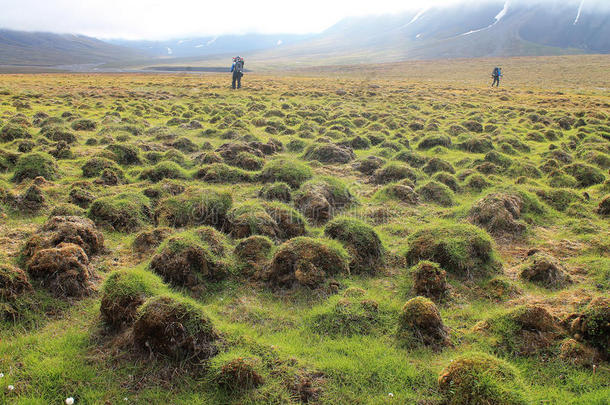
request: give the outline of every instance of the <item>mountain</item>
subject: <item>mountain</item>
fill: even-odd
[[[129,60],[144,57],[142,53],[136,50],[112,44],[93,38],[81,35],[44,33],[38,32],[29,32],[0,29],[0,65],[29,66],[46,66],[81,64],[94,64]]]
[[[294,67],[315,65],[363,63],[431,59],[550,55],[592,53],[610,53],[610,6],[579,0],[552,1],[548,0],[529,1],[523,0],[488,0],[466,1],[451,5],[432,7],[395,14],[347,18],[314,37],[281,47],[259,51],[246,55],[250,67],[285,66],[287,60]],[[221,60],[209,57],[204,60],[187,62],[195,65],[216,64]]]
[[[289,45],[312,38],[314,35],[280,34],[267,35],[263,34],[249,34],[247,35],[229,35],[185,38],[159,41],[139,40],[124,40],[120,39],[108,40],[109,43],[125,47],[129,47],[153,57],[198,57],[219,54],[235,54],[267,49],[271,49]]]
[[[116,69],[171,66],[174,71],[183,68],[225,68],[236,53],[246,57],[248,69],[252,69],[390,62],[412,60],[485,57],[531,56],[592,53],[610,53],[610,4],[604,0],[464,0],[451,5],[428,7],[396,14],[353,17],[342,20],[322,33],[309,35],[280,34],[270,35],[257,34],[198,37],[158,41],[100,40],[80,35],[67,35],[0,30],[0,65],[20,65],[43,66],[105,63],[107,67]]]

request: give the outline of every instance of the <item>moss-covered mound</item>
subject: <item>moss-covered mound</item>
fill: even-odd
[[[424,297],[418,296],[408,301],[403,307],[398,320],[398,340],[407,347],[415,347],[423,345],[438,349],[449,344],[448,331],[444,325],[439,312],[435,304],[430,300]]]
[[[308,165],[291,159],[275,159],[268,162],[263,168],[259,177],[265,182],[284,182],[294,189],[298,188],[302,184],[313,177],[313,172]]]
[[[482,227],[492,234],[500,236],[505,235],[517,236],[523,233],[527,227],[520,219],[524,203],[521,197],[517,195],[498,193],[492,193],[477,202],[470,211],[470,221]]]
[[[605,176],[602,171],[593,166],[587,164],[581,163],[574,163],[564,167],[563,170],[570,175],[574,177],[577,181],[577,187],[586,188],[598,184],[603,183],[605,179]]]
[[[104,237],[102,233],[96,229],[95,225],[90,219],[74,216],[53,216],[38,230],[38,232],[27,241],[21,252],[22,258],[25,261],[29,260],[38,250],[55,247],[62,243],[70,243],[75,244],[81,247],[89,257],[100,253],[104,248]]]
[[[571,333],[578,340],[584,340],[597,348],[605,359],[610,359],[610,299],[603,297],[597,297],[590,301],[581,313],[576,315],[569,325]]]
[[[524,405],[528,404],[518,371],[506,362],[490,355],[482,353],[469,353],[460,356],[452,361],[440,374],[438,382],[440,391],[448,405],[471,405],[478,404],[511,405]]]
[[[228,228],[232,237],[239,239],[247,237],[255,234],[267,236],[271,238],[276,238],[279,232],[277,224],[269,214],[265,210],[261,204],[253,203],[245,203],[230,210],[228,214]]]
[[[154,182],[158,182],[164,179],[186,179],[188,176],[186,172],[176,163],[172,161],[162,161],[154,166],[146,169],[142,171],[140,175],[140,179],[147,180]]]
[[[143,253],[148,252],[158,247],[168,236],[172,234],[173,230],[170,228],[162,227],[152,229],[143,231],[137,234],[132,243],[133,250],[138,253]]]
[[[548,288],[561,288],[571,282],[570,276],[566,272],[561,264],[560,264],[552,257],[550,255],[538,252],[529,257],[527,261],[521,268],[520,277],[525,280],[535,283]]]
[[[408,179],[414,183],[417,179],[417,175],[415,171],[408,166],[404,164],[394,162],[390,162],[374,171],[374,172],[371,178],[371,181],[376,184],[386,184],[399,181],[404,179]]]
[[[271,202],[262,204],[265,211],[273,220],[277,225],[277,232],[276,237],[280,240],[287,240],[299,236],[303,236],[307,234],[306,227],[306,221],[301,213],[287,205],[279,202]]]
[[[275,200],[287,203],[290,202],[292,198],[291,193],[291,188],[287,183],[283,182],[275,182],[263,186],[260,190],[258,195],[262,198],[271,201]]]
[[[110,151],[113,157],[113,160],[122,165],[136,165],[141,163],[138,149],[134,145],[126,144],[111,144],[106,147],[106,150]]]
[[[147,271],[140,269],[125,269],[112,272],[105,281],[102,288],[102,295],[100,307],[101,317],[105,324],[113,328],[118,329],[124,326],[129,326],[134,322],[138,309],[144,302],[148,298],[163,292],[166,288],[162,281],[155,275]]]
[[[419,262],[412,268],[411,272],[413,280],[413,290],[417,295],[429,298],[435,300],[439,300],[446,296],[448,292],[448,284],[446,278],[446,272],[436,263],[424,260]]]
[[[274,285],[282,287],[291,287],[297,285],[312,287],[318,287],[333,277],[349,273],[349,255],[338,242],[327,240],[304,237],[296,237],[279,246],[273,257],[269,268],[268,279]]]
[[[252,182],[256,180],[258,176],[258,172],[253,172],[230,166],[223,163],[213,163],[215,164],[205,165],[198,169],[194,176],[197,179],[209,183],[231,183]]]
[[[14,320],[20,316],[18,309],[15,304],[18,299],[24,294],[32,291],[32,287],[26,273],[22,270],[8,264],[0,264],[0,320]]]
[[[59,172],[58,167],[53,157],[47,154],[35,152],[37,153],[31,153],[20,156],[15,166],[14,174],[12,178],[13,182],[21,182],[26,179],[33,179],[40,176],[45,178],[47,180],[53,180],[57,179]]]
[[[32,257],[26,264],[26,268],[29,274],[34,278],[41,280],[42,284],[50,290],[55,296],[62,297],[82,297],[88,295],[92,292],[91,275],[88,256],[80,246],[70,243],[61,243],[57,247],[37,250]]]
[[[445,270],[453,275],[470,278],[485,277],[497,272],[501,267],[494,252],[493,241],[487,233],[474,226],[466,224],[439,224],[441,225],[423,227],[412,233],[408,239],[409,246],[406,255],[407,263],[412,266],[421,260],[429,260],[437,263]]]
[[[258,358],[246,357],[237,357],[223,361],[222,364],[215,364],[211,367],[217,366],[215,372],[215,380],[220,387],[230,392],[241,392],[256,388],[264,384],[264,379],[261,374],[261,363]]]
[[[208,225],[213,226],[218,229],[222,229],[226,226],[228,212],[233,204],[233,200],[231,194],[227,192],[221,192],[211,189],[189,189],[180,195],[164,197],[158,204],[155,211],[155,218],[158,225],[167,226],[178,228],[187,226]]]
[[[600,202],[596,211],[600,216],[610,216],[610,195],[606,195]]]
[[[560,346],[560,351],[559,358],[572,365],[585,368],[590,368],[594,365],[599,364],[601,359],[599,353],[594,349],[574,339],[568,338],[563,341]]]
[[[133,338],[135,345],[147,354],[167,356],[171,359],[179,361],[199,362],[210,358],[218,352],[217,343],[219,336],[211,321],[199,306],[185,299],[167,295],[160,295],[148,299],[139,309],[133,328]]]
[[[23,126],[11,123],[6,123],[0,130],[0,142],[10,142],[16,139],[20,139],[31,138],[31,135],[27,129]]]
[[[340,180],[333,177],[323,177],[323,178],[311,180],[301,186],[299,190],[295,193],[294,200],[297,207],[306,217],[315,223],[323,223],[329,220],[338,212],[356,204],[356,199],[352,194],[348,187]]]
[[[455,204],[454,199],[454,193],[449,187],[444,184],[434,180],[432,180],[417,188],[416,191],[419,197],[424,201],[437,204],[445,207],[449,207]]]
[[[384,247],[376,231],[370,226],[362,221],[355,218],[341,217],[333,220],[327,224],[324,230],[325,235],[342,243],[346,247],[352,258],[350,265],[351,272],[355,274],[376,274],[384,266]]]
[[[272,251],[274,246],[273,242],[267,237],[259,235],[253,235],[238,242],[234,249],[234,254],[244,273],[251,275],[264,266],[271,258]]]
[[[324,163],[347,163],[354,159],[355,155],[352,149],[347,146],[336,145],[331,143],[325,144],[315,144],[308,147],[303,156],[306,160],[315,160]]]
[[[124,175],[122,169],[113,161],[104,157],[92,157],[85,162],[81,167],[82,172],[83,176],[88,178],[100,176],[105,170],[109,170],[116,174],[120,179],[124,179]]]
[[[526,305],[515,308],[506,314],[500,315],[488,321],[491,331],[498,338],[496,345],[499,351],[512,355],[525,356],[547,356],[556,354],[558,339],[562,337],[562,333],[559,327],[558,321],[543,307],[536,305]]]
[[[375,193],[374,198],[378,200],[386,200],[388,199],[397,200],[406,204],[413,205],[417,205],[419,201],[419,197],[412,187],[406,184],[396,183],[392,183],[394,184],[389,184],[383,187]]]
[[[149,223],[152,215],[151,212],[150,199],[139,193],[129,192],[125,192],[112,196],[104,197],[96,199],[91,205],[88,211],[88,217],[93,220],[96,224],[109,227],[114,230],[121,232],[132,232],[141,228],[144,224]]]
[[[193,287],[204,284],[206,282],[217,280],[223,276],[226,269],[221,257],[214,253],[210,245],[202,240],[194,232],[188,232],[173,236],[161,245],[158,249],[156,254],[152,258],[150,264],[150,269],[161,276],[165,281],[174,285]]]

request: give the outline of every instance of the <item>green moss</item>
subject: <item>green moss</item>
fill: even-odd
[[[210,183],[228,183],[251,182],[255,181],[258,177],[258,173],[245,170],[227,165],[223,163],[215,163],[213,164],[204,166],[197,170],[197,171],[194,175],[195,178]]]
[[[294,189],[298,187],[313,176],[313,172],[309,166],[303,163],[294,160],[284,159],[274,159],[267,163],[263,168],[261,174],[261,179],[266,182],[284,182],[290,185]]]
[[[316,287],[322,285],[332,277],[349,274],[349,265],[350,257],[347,251],[337,242],[332,240],[318,239],[306,237],[298,237],[289,240],[278,247],[271,262],[269,278],[272,282],[281,286],[290,286],[297,284],[312,287]]]
[[[164,294],[148,298],[139,310],[134,325],[134,342],[143,350],[167,356],[173,360],[188,361],[200,361],[211,357],[217,353],[216,342],[218,335],[210,319],[199,305],[187,299],[174,294]],[[179,323],[180,327],[176,327]]]
[[[120,232],[132,232],[139,229],[146,223],[150,222],[151,214],[150,200],[142,194],[133,192],[125,192],[117,195],[99,198],[93,201],[88,211],[88,217],[98,224],[111,227],[113,229]]]
[[[163,242],[158,248],[149,265],[150,269],[162,277],[167,282],[173,285],[193,287],[221,279],[226,274],[227,264],[224,260],[224,248],[220,251],[207,241],[203,239],[197,231],[187,231],[172,236]]]
[[[488,354],[474,352],[463,354],[452,361],[441,373],[439,379],[439,387],[448,405],[494,404],[499,405],[524,405],[528,404],[521,379],[517,370],[506,362]]]
[[[228,212],[232,206],[233,200],[231,194],[227,192],[221,192],[211,189],[188,189],[184,193],[174,196],[170,196],[162,199],[159,203],[155,211],[155,218],[159,225],[180,228],[180,227],[202,225],[210,225],[220,229],[225,225]]]
[[[583,188],[589,187],[598,184],[603,183],[605,179],[605,176],[602,171],[597,168],[593,166],[582,163],[574,163],[563,168],[564,171],[575,178],[577,181],[577,186]]]
[[[111,144],[106,147],[106,149],[112,152],[114,160],[118,163],[122,165],[135,165],[141,163],[138,148],[133,145],[127,144]]]
[[[72,126],[71,124],[72,129],[79,131],[91,131],[95,130],[97,126],[96,122],[90,119],[76,119],[78,120],[73,121]]]
[[[259,196],[267,200],[276,200],[284,202],[288,202],[292,199],[290,186],[284,182],[277,182],[264,185],[259,192]]]
[[[265,380],[262,375],[264,373],[262,361],[257,357],[249,355],[248,358],[237,354],[233,351],[221,354],[213,359],[210,364],[210,373],[214,382],[224,390],[232,394],[240,393],[257,388],[264,384]]]
[[[452,142],[449,136],[445,135],[436,134],[434,135],[429,135],[423,138],[418,144],[417,148],[421,150],[425,150],[430,149],[437,146],[451,147]]]
[[[435,203],[445,207],[451,206],[455,204],[454,199],[454,194],[452,190],[444,184],[437,181],[432,180],[417,188],[416,191],[423,201]]]
[[[417,180],[417,173],[412,169],[406,165],[395,162],[390,162],[378,169],[373,173],[373,181],[377,184],[385,184],[402,180],[404,179],[408,179],[414,182]]]
[[[92,157],[85,162],[81,168],[83,176],[88,178],[95,177],[99,176],[105,169],[109,169],[113,171],[120,178],[125,178],[122,169],[113,161],[104,157]]]
[[[33,179],[39,176],[43,177],[47,180],[54,180],[58,178],[59,172],[58,166],[52,156],[42,153],[31,153],[20,156],[15,166],[15,170],[12,179],[15,182],[20,182],[26,179]]]
[[[462,224],[441,223],[436,225],[422,227],[413,232],[408,238],[409,246],[406,253],[406,258],[409,265],[413,265],[422,260],[429,260],[437,263],[448,272],[457,276],[473,278],[478,277],[485,277],[497,272],[501,267],[495,254],[492,239],[486,232],[472,225]]]
[[[355,274],[376,274],[383,266],[385,249],[377,233],[372,227],[358,219],[346,217],[340,217],[333,220],[327,224],[324,230],[325,235],[344,244],[352,256],[352,261],[350,264],[351,271]]]
[[[162,161],[154,166],[143,170],[140,175],[140,179],[149,180],[153,182],[157,182],[166,179],[186,179],[188,176],[184,170],[176,163],[172,161]]]
[[[131,324],[134,320],[139,306],[148,298],[166,291],[167,287],[163,283],[160,278],[152,273],[140,268],[113,271],[107,278],[102,287],[102,295],[100,308],[102,319],[106,324],[114,328],[118,328],[124,325]]]

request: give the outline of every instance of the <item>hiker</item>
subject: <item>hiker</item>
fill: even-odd
[[[232,88],[236,90],[236,82],[237,84],[237,89],[241,88],[241,77],[243,76],[244,66],[244,59],[239,56],[233,58],[233,63],[231,67],[231,72],[233,73],[232,80]]]
[[[500,82],[500,78],[502,75],[501,68],[497,67],[495,67],[492,73],[493,82],[492,84],[492,88],[495,84],[496,87],[499,87]]]

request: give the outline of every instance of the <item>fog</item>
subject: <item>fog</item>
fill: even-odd
[[[293,2],[276,0],[257,1],[253,0],[210,1],[206,0],[175,0],[171,1],[147,0],[0,0],[0,28],[19,30],[82,34],[102,38],[147,39],[164,39],[194,36],[251,33],[313,33],[320,32],[346,17],[420,10],[425,7],[438,6],[459,2],[469,4],[473,1],[447,0],[339,0],[335,1],[315,0]],[[509,0],[510,4],[551,3],[578,7],[582,0]],[[584,10],[589,11],[603,8],[610,9],[610,0],[584,0]],[[479,2],[491,2],[503,4],[504,0],[479,0]]]

